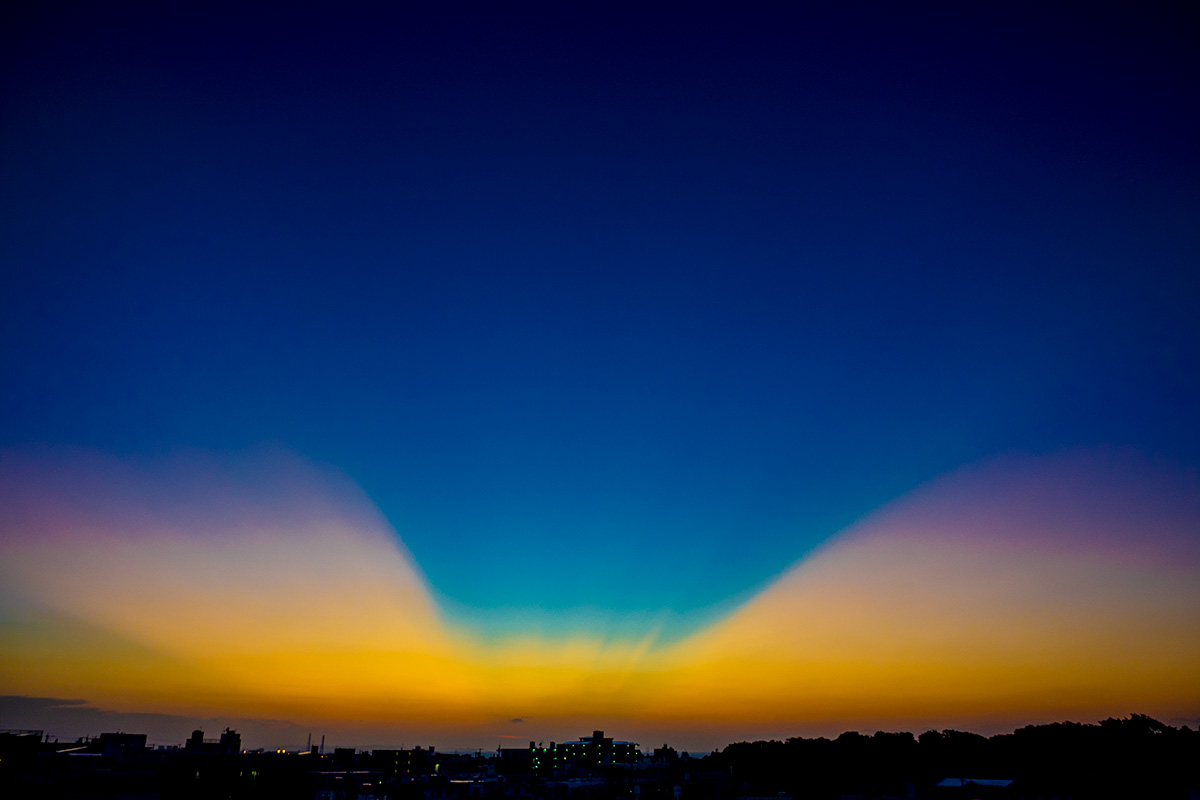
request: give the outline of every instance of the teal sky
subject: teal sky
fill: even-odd
[[[800,11],[782,5],[516,8],[360,5],[281,9],[121,3],[94,8],[46,3],[4,12],[0,145],[0,370],[0,447],[79,446],[119,455],[282,448],[338,469],[363,488],[405,543],[452,621],[481,633],[683,633],[745,598],[838,531],[886,502],[954,468],[1004,453],[1115,445],[1200,468],[1199,226],[1195,24],[1162,8],[1058,12],[1044,5],[985,10],[857,4]]]

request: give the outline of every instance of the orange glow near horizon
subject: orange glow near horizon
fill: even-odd
[[[1148,713],[1166,718],[1195,715],[1200,706],[1200,535],[1197,479],[1109,453],[1010,459],[959,471],[915,491],[848,530],[724,618],[677,643],[524,637],[490,642],[453,627],[442,618],[419,571],[367,499],[338,477],[277,453],[266,460],[275,483],[249,491],[211,462],[140,466],[84,452],[47,460],[9,454],[2,462],[4,535],[0,541],[0,679],[8,694],[86,699],[93,705],[147,713],[273,717],[375,732],[393,727],[484,744],[510,716],[539,720],[538,739],[567,724],[687,737],[688,732],[807,731],[849,727],[921,727]]]

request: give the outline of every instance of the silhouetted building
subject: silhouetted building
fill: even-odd
[[[372,768],[379,771],[389,778],[412,779],[429,775],[433,769],[435,752],[432,746],[427,749],[423,748],[403,749],[380,749],[372,751],[369,763]]]
[[[532,740],[527,748],[506,748],[502,747],[498,749],[495,767],[497,774],[510,776],[533,773],[533,766],[534,756],[538,749]]]
[[[97,739],[92,742],[92,750],[106,756],[126,759],[147,752],[147,734],[118,733],[101,733]]]
[[[227,727],[218,739],[205,738],[201,729],[194,730],[185,745],[185,752],[198,754],[217,755],[233,755],[239,753],[241,749],[240,735]]]
[[[641,754],[637,743],[616,740],[604,736],[603,731],[596,730],[590,737],[583,737],[578,740],[561,743],[551,742],[550,748],[533,748],[531,743],[531,753],[534,772],[543,774],[566,770],[607,765],[629,765],[641,760]]]
[[[630,763],[640,758],[640,752],[636,743],[624,741],[616,741],[603,735],[603,731],[594,731],[592,736],[569,742],[558,745],[563,750],[567,759],[590,764]]]

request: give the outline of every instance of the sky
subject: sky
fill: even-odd
[[[47,3],[5,9],[0,42],[0,692],[0,724],[73,736],[117,725],[181,742],[195,723],[240,725],[252,745],[301,744],[312,729],[349,743],[491,747],[502,738],[562,740],[602,727],[619,738],[708,749],[741,738],[948,726],[991,732],[1030,722],[1148,713],[1175,724],[1200,720],[1200,290],[1200,179],[1197,20],[1172,5],[746,4],[105,4]]]

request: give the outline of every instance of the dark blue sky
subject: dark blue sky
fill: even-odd
[[[620,617],[679,630],[754,590],[847,523],[945,470],[1007,451],[1115,445],[1200,468],[1200,292],[1200,176],[1197,20],[1168,7],[831,4],[801,11],[783,4],[493,6],[459,4],[255,6],[36,3],[7,13],[3,28],[0,344],[0,446],[77,445],[122,454],[280,446],[344,470],[381,507],[453,618],[488,630],[580,624],[557,611],[593,607],[599,628]],[[543,608],[536,621],[510,611]]]

